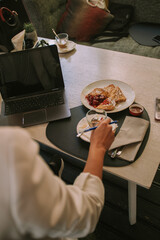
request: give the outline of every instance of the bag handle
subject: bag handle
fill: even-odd
[[[105,10],[110,13],[110,12],[107,7],[106,4],[105,0],[86,0],[86,3],[92,7],[98,7]]]
[[[93,7],[97,7],[97,3],[100,1],[98,0],[97,1],[96,3],[92,3],[90,0],[86,0],[87,4]]]
[[[12,11],[9,9],[5,7],[1,7],[0,10],[0,17],[3,22],[10,26],[15,26],[17,23],[16,16],[18,16],[18,13],[16,11]]]

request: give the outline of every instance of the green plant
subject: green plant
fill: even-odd
[[[26,32],[27,33],[33,32],[35,29],[35,28],[32,23],[28,22],[30,23],[24,23],[24,29]]]

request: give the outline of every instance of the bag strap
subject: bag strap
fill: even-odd
[[[5,7],[1,7],[0,10],[0,17],[3,22],[10,26],[15,26],[17,23],[17,19],[18,13],[16,11],[12,11],[9,9]]]
[[[126,37],[130,34],[127,32],[102,32],[104,33],[100,36],[103,37],[111,37],[109,38],[98,39],[98,37],[96,40],[96,38],[90,41],[93,45],[95,43],[110,42],[115,42],[119,40],[123,37]]]
[[[0,44],[0,54],[3,53],[7,53],[9,51],[6,47],[6,46]]]

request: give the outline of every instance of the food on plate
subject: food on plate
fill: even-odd
[[[115,100],[113,100],[110,98],[106,98],[102,103],[97,106],[97,109],[101,109],[105,110],[110,111],[115,109],[115,104],[116,106]]]
[[[123,93],[121,89],[117,86],[111,91],[110,96],[110,98],[114,100],[115,100],[116,103],[125,102],[126,100],[126,98]]]
[[[86,95],[86,98],[91,106],[95,107],[93,108],[101,109],[109,111],[114,110],[116,105],[121,102],[125,102],[126,101],[126,97],[125,96],[120,88],[120,87],[113,85],[115,84],[111,84],[103,88],[96,88],[91,91],[91,92]]]
[[[109,93],[110,93],[115,89],[115,85],[113,84],[111,84],[109,85],[105,87],[104,86],[104,90],[108,92]]]
[[[109,93],[102,88],[96,88],[91,92],[86,96],[86,97],[89,102],[90,105],[96,108],[99,104],[103,102],[109,95]]]

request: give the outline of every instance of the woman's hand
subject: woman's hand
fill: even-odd
[[[114,135],[114,131],[112,131],[112,125],[109,124],[111,120],[110,119],[109,117],[101,122],[100,123],[98,127],[93,131],[92,132],[91,137],[91,141],[90,139],[91,144],[90,148],[95,148],[100,150],[101,148],[105,153],[107,149],[108,150],[111,145],[113,141],[115,136]]]

